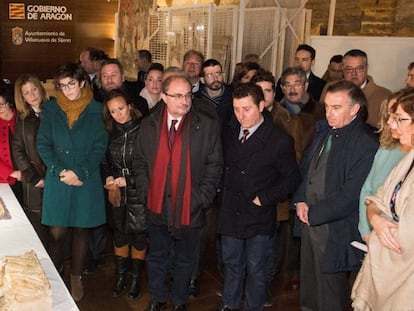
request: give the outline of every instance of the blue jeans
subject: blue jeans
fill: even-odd
[[[193,267],[196,259],[194,250],[199,242],[200,228],[190,228],[179,238],[172,236],[165,225],[158,225],[150,224],[148,229],[149,235],[149,253],[147,257],[148,277],[148,286],[153,298],[159,302],[167,302],[169,295],[174,305],[185,304],[188,299],[188,285],[190,280]],[[169,256],[173,255],[173,283],[171,289],[171,293],[167,286],[166,281],[168,266],[171,262]]]
[[[270,235],[257,235],[253,237],[245,239],[239,239],[228,236],[222,235],[222,249],[224,268],[223,304],[229,308],[236,309],[240,308],[244,278],[244,269],[246,268],[247,276],[245,290],[245,296],[244,311],[262,311],[265,300],[266,283],[267,261],[270,244]]]

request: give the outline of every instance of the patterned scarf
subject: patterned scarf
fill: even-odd
[[[57,92],[56,99],[59,106],[65,113],[67,118],[69,128],[72,128],[74,124],[77,120],[79,116],[87,106],[93,99],[93,95],[92,91],[89,87],[85,87],[81,89],[81,95],[79,99],[75,100],[70,100],[61,92]]]
[[[156,222],[162,217],[162,210],[169,165],[170,165],[171,203],[171,209],[169,214],[168,225],[174,235],[179,235],[181,230],[190,225],[191,187],[191,172],[190,149],[190,119],[188,114],[182,118],[178,129],[174,139],[174,143],[171,150],[168,145],[167,111],[164,106],[162,121],[158,127],[159,135],[159,144],[157,150],[156,157],[148,191],[148,208],[150,212],[150,218]]]

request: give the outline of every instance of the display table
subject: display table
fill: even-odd
[[[79,310],[72,298],[64,283],[56,269],[27,217],[8,184],[0,184],[0,196],[3,200],[11,217],[10,219],[0,219],[0,256],[7,255],[21,255],[29,251],[34,250],[50,282],[52,290],[52,302],[54,311],[71,311]]]

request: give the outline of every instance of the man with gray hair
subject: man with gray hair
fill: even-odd
[[[204,55],[199,51],[195,50],[191,49],[193,50],[189,50],[184,54],[182,67],[184,71],[187,75],[192,85],[192,92],[195,93],[199,90],[200,84],[200,76],[202,63],[204,62]]]
[[[361,89],[355,84],[349,81],[339,81],[329,86],[325,99],[326,120],[321,121],[316,125],[317,133],[302,162],[302,182],[292,199],[296,208],[297,215],[303,223],[301,246],[300,298],[301,310],[347,310],[350,306],[349,283],[349,274],[359,269],[364,253],[350,245],[352,241],[362,241],[358,228],[359,210],[359,193],[369,171],[379,143],[360,116],[361,108],[366,105],[366,99]]]

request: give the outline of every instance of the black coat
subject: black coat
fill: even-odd
[[[136,179],[135,173],[132,168],[132,158],[137,149],[136,141],[140,125],[140,121],[136,120],[132,120],[124,124],[119,124],[114,122],[114,127],[109,137],[109,142],[106,155],[106,159],[102,164],[104,178],[112,175],[115,179],[121,177],[125,177],[127,186],[121,188],[121,207],[112,207],[112,224],[119,232],[127,232],[126,227],[135,228],[135,232],[142,232],[146,230],[145,206],[138,204],[136,187],[135,183]]]
[[[218,104],[208,95],[205,85],[201,84],[200,83],[200,87],[199,91],[194,94],[196,98],[202,99],[207,103],[211,105],[215,109],[220,120],[220,125],[221,123],[222,128],[229,122],[233,115],[233,105],[232,100],[233,102],[232,90],[226,85],[224,85],[224,91]]]
[[[198,227],[203,226],[206,220],[205,213],[215,197],[222,173],[223,168],[219,121],[214,115],[192,106],[189,114],[190,122],[190,135],[191,185],[192,188],[191,195],[190,227]],[[146,204],[147,200],[147,195],[150,178],[153,170],[159,139],[157,136],[157,131],[163,119],[165,104],[161,101],[151,113],[151,114],[142,120],[141,127],[136,143],[138,151],[134,155],[134,169],[137,179],[136,186],[138,190],[138,199],[140,203]]]
[[[300,180],[300,176],[296,161],[293,138],[274,126],[270,118],[265,118],[263,122],[247,141],[243,145],[239,140],[240,126],[238,122],[231,122],[224,132],[223,144],[225,165],[223,186],[222,201],[219,212],[218,233],[238,238],[249,238],[256,235],[271,234],[276,220],[275,207],[278,202],[287,198],[296,188]],[[257,206],[252,202],[257,195],[261,201],[262,206]]]
[[[310,148],[304,159],[303,172],[304,172],[303,181],[294,195],[293,202],[307,202],[306,193],[306,186],[310,181],[308,174],[309,165],[320,149],[328,134],[332,132],[332,146],[327,161],[325,184],[325,198],[309,206],[309,221],[311,226],[316,226],[324,224],[329,224],[329,234],[325,254],[321,268],[323,272],[332,273],[344,271],[351,271],[359,268],[363,257],[362,253],[349,244],[354,240],[360,241],[361,237],[358,230],[359,212],[359,196],[360,190],[370,170],[378,145],[378,141],[370,128],[362,120],[358,115],[351,123],[341,129],[331,129],[325,121],[321,121],[317,126],[318,131]]]

